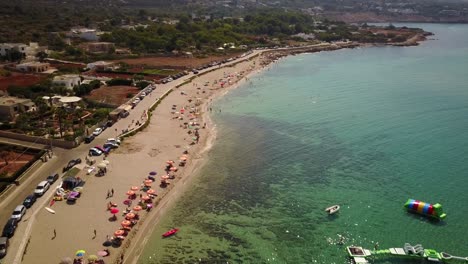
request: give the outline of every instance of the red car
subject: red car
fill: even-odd
[[[103,152],[104,153],[108,154],[110,152],[111,148],[104,148],[100,146],[96,146],[93,148],[95,148]]]

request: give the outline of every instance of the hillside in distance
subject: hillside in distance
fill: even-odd
[[[392,22],[399,21],[428,22],[468,22],[468,0],[382,0],[374,1],[352,0],[219,0],[215,1],[209,0],[178,0],[170,1],[170,4],[161,0],[122,0],[122,4],[129,7],[157,7],[162,9],[195,12],[201,12],[214,14],[218,13],[227,16],[238,16],[256,10],[273,8],[298,10],[312,15],[350,22],[381,22],[388,21]]]

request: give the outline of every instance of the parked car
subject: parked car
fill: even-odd
[[[96,128],[92,134],[95,136],[97,136],[101,134],[103,130],[103,129],[99,127],[97,128]]]
[[[119,146],[117,143],[113,142],[106,142],[103,146],[104,148],[108,148],[113,149],[120,147]]]
[[[103,131],[107,129],[107,122],[101,125],[102,132]]]
[[[91,148],[89,151],[89,155],[92,156],[99,156],[103,154],[104,153],[100,150],[96,148]]]
[[[80,158],[78,158],[76,159],[70,160],[66,167],[63,168],[63,172],[65,172],[72,168],[74,166],[81,163],[82,162]]]
[[[88,136],[87,136],[84,138],[84,142],[88,144],[92,142],[95,138],[95,137],[94,135],[90,135]]]
[[[23,216],[26,212],[26,207],[23,205],[18,205],[14,210],[10,218],[17,219],[19,221],[21,220]]]
[[[3,230],[2,235],[3,237],[7,237],[9,238],[13,236],[17,227],[18,219],[16,219],[10,218],[5,225]]]
[[[58,173],[55,174],[49,175],[46,179],[47,182],[48,180],[49,184],[51,184],[52,185],[57,179],[58,181],[59,175]]]
[[[121,144],[121,140],[117,138],[109,138],[108,137],[107,142],[117,143],[116,144],[120,145]]]
[[[108,154],[110,152],[111,148],[107,148],[99,146],[97,146],[93,147],[99,150],[103,153]]]
[[[6,256],[7,250],[9,245],[9,241],[7,237],[0,237],[0,259],[1,259]]]
[[[115,121],[109,120],[106,122],[106,126],[109,127],[113,126],[114,122]]]
[[[43,181],[39,183],[34,191],[35,195],[40,196],[41,196],[49,189],[50,185],[48,181]]]
[[[124,112],[120,113],[120,117],[123,118],[125,118],[129,116],[129,112],[127,111],[122,111]]]
[[[23,202],[23,204],[26,208],[30,208],[36,201],[36,196],[32,194],[33,195],[28,195]]]

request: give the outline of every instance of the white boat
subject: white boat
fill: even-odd
[[[52,209],[48,207],[45,207],[45,209],[49,212],[53,214],[55,214],[55,211]]]
[[[331,206],[325,209],[325,211],[329,213],[329,215],[335,214],[335,213],[339,211],[340,207],[339,205],[334,205],[332,206]]]

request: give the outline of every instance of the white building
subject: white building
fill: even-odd
[[[25,58],[28,58],[35,57],[38,52],[41,51],[47,51],[46,47],[40,47],[37,42],[32,42],[28,45],[21,43],[0,43],[0,56],[5,56],[12,50],[16,50],[20,52],[24,55]]]
[[[87,68],[91,70],[111,70],[115,68],[115,63],[113,62],[98,61],[91,63],[87,64]]]
[[[68,89],[71,90],[76,86],[79,86],[81,83],[81,79],[79,75],[68,74],[70,75],[65,75],[55,76],[53,79],[52,84],[58,86],[63,86]]]
[[[84,39],[88,41],[97,41],[99,40],[99,36],[104,32],[99,31],[95,29],[83,28],[79,27],[77,28],[72,28],[68,34],[67,35],[68,37],[72,37]]]

